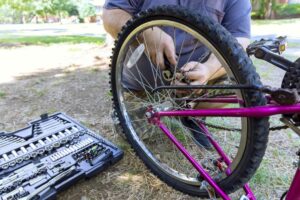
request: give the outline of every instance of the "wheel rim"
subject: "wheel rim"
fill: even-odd
[[[170,92],[164,91],[164,93],[158,95],[157,100],[148,93],[146,91],[146,100],[142,98],[126,88],[121,84],[122,76],[122,72],[124,65],[122,64],[128,55],[128,53],[133,51],[130,47],[130,45],[137,35],[148,28],[158,26],[158,27],[167,26],[186,31],[207,47],[217,57],[222,64],[231,80],[235,78],[227,63],[220,53],[213,47],[207,39],[188,26],[178,22],[169,20],[153,20],[136,27],[125,39],[120,49],[116,64],[116,71],[115,76],[117,97],[122,117],[124,118],[127,128],[133,139],[139,146],[148,158],[155,164],[157,168],[173,178],[190,185],[199,186],[200,183],[196,177],[197,172],[193,171],[192,173],[187,172],[193,169],[192,165],[187,168],[188,164],[184,157],[180,157],[180,152],[170,143],[166,144],[168,140],[161,131],[152,127],[147,121],[146,117],[139,116],[140,118],[136,119],[132,113],[132,108],[127,97],[124,94],[124,90],[130,96],[135,96],[138,97],[129,101],[139,101],[143,104],[142,109],[145,109],[148,105],[159,106],[163,109],[171,105],[174,107],[174,101],[172,100]],[[240,117],[240,121],[236,124],[240,126],[242,130],[239,135],[238,149],[236,153],[230,153],[230,148],[225,149],[225,152],[229,153],[230,155],[235,154],[231,168],[232,172],[234,170],[241,159],[246,146],[247,134],[247,119]],[[164,119],[166,124],[173,132],[175,127],[178,126],[183,130],[187,130],[184,134],[185,138],[181,142],[188,144],[190,142],[195,141],[195,139],[185,127],[180,127],[180,118],[171,118],[168,120]],[[154,132],[160,141],[156,140],[156,144],[149,144],[154,141],[142,139],[141,130],[137,129],[142,127],[139,122],[143,121],[145,125],[149,124],[149,130],[156,130]],[[203,152],[208,155],[207,158],[198,158],[202,165],[204,160],[212,157],[216,154],[211,154],[202,148],[191,152],[194,148],[199,146],[197,144],[193,144],[193,146],[189,146],[188,150],[193,154],[203,154]],[[176,165],[173,161],[163,158],[169,151],[163,151],[159,147],[168,146],[167,148],[171,148],[173,154],[168,155],[172,158],[177,157],[176,162],[183,166]],[[224,133],[218,138],[213,131],[213,136],[219,143],[222,139],[224,141],[233,133]],[[207,122],[216,122],[216,118],[208,118]],[[236,91],[236,94],[243,99],[241,92]],[[220,118],[218,118],[216,123],[220,124]],[[180,138],[181,135],[175,133],[175,135]],[[221,173],[223,179],[225,174]],[[226,144],[221,147],[226,148]],[[234,143],[231,147],[236,145]],[[174,128],[170,128],[171,125]]]

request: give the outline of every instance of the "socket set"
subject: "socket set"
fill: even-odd
[[[0,133],[0,200],[8,200],[55,199],[57,193],[70,186],[80,179],[92,177],[118,161],[123,157],[123,151],[121,150],[108,140],[86,128],[70,117],[62,113],[57,113],[50,116],[46,114],[41,116],[41,119],[31,122],[28,127],[12,133]]]

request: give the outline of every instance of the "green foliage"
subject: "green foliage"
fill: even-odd
[[[271,18],[272,16],[272,14],[277,4],[277,0],[251,0],[252,5],[253,9],[253,12],[251,14],[252,18],[258,19],[262,19]]]
[[[79,17],[82,18],[83,18],[96,15],[96,10],[94,6],[93,5],[86,1],[81,1],[81,3],[78,3],[77,6],[79,14]]]
[[[251,15],[253,19],[260,19],[279,18],[284,18],[293,16],[298,17],[300,16],[300,4],[282,4],[278,3],[278,0],[251,0],[253,11]]]
[[[94,7],[90,2],[90,0],[31,0],[0,0],[0,23],[7,22],[11,22],[11,21],[19,23],[24,23],[25,21],[29,21],[35,16],[41,16],[47,18],[47,16],[56,16],[60,19],[65,16],[78,16],[81,18],[83,18],[96,15],[96,11]]]
[[[0,99],[5,97],[6,95],[6,93],[0,90]]]
[[[285,16],[289,16],[296,15],[300,16],[300,4],[280,4],[275,7],[275,11],[277,15],[284,17]]]
[[[100,37],[79,36],[74,36],[70,35],[72,36],[44,36],[24,37],[16,37],[0,38],[0,45],[1,43],[8,44],[15,44],[34,45],[44,45],[62,43],[70,43],[74,44],[81,43],[86,43],[103,44],[104,42],[104,38]]]

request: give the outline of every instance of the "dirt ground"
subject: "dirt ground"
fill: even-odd
[[[0,130],[12,131],[24,127],[26,123],[37,118],[41,114],[45,113],[64,112],[78,120],[91,129],[101,134],[121,147],[125,152],[124,158],[118,163],[93,178],[89,180],[82,180],[67,190],[59,194],[58,199],[64,200],[115,199],[197,199],[178,192],[167,186],[148,171],[141,161],[137,158],[127,142],[114,130],[110,116],[111,111],[108,78],[108,57],[111,53],[110,48],[88,44],[39,46],[28,46],[13,48],[0,48],[0,117]],[[283,132],[275,132],[270,137],[271,142],[264,167],[260,169],[255,179],[251,184],[256,192],[260,193],[260,199],[278,199],[291,179],[291,173],[274,181],[281,181],[285,183],[267,185],[264,181],[277,176],[286,174],[288,167],[292,166],[292,162],[295,157],[293,153],[300,143],[293,143],[292,147],[282,141],[294,142],[295,134],[289,133],[287,138]],[[283,155],[280,150],[287,150]],[[273,156],[275,148],[277,153]]]
[[[109,48],[102,48],[98,46],[90,45],[53,45],[49,47],[37,46],[20,47],[12,49],[0,49],[0,65],[1,69],[0,80],[0,89],[1,93],[0,102],[0,112],[1,118],[0,130],[12,131],[24,127],[29,121],[37,118],[40,114],[45,113],[64,112],[78,120],[88,127],[119,145],[125,152],[125,156],[121,161],[97,176],[89,180],[79,182],[64,192],[59,194],[59,199],[64,200],[70,199],[75,200],[84,199],[190,199],[190,197],[184,195],[168,187],[151,174],[134,154],[127,143],[117,134],[113,130],[110,116],[111,108],[111,104],[109,95],[108,74],[108,56],[111,52]]]

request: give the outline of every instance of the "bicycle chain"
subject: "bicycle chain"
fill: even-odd
[[[233,128],[229,128],[221,126],[215,125],[210,123],[204,122],[202,122],[205,126],[216,129],[228,131],[241,131],[241,129]],[[272,131],[276,131],[288,129],[289,127],[285,125],[281,125],[283,126],[278,126],[270,127],[269,130]]]
[[[202,122],[205,126],[216,129],[228,131],[241,131],[241,129],[235,128],[230,128],[222,126],[217,125],[210,123],[206,122],[203,120],[201,120],[201,124]],[[290,128],[286,125],[281,125],[283,126],[274,126],[269,128],[269,131],[275,131],[284,130]],[[230,95],[235,95],[235,93],[221,93],[207,97],[210,98],[214,98],[219,96]]]
[[[281,88],[291,89],[296,88],[299,92],[300,94],[300,78],[299,80],[300,74],[300,57],[297,61],[296,59],[294,66],[290,66],[283,79]],[[222,126],[216,125],[202,121],[202,123],[206,125],[208,127],[217,129],[221,130],[230,131],[241,131],[241,129],[233,128],[229,128]],[[277,131],[286,129],[290,128],[286,125],[281,125],[283,126],[278,126],[270,127],[269,130],[272,131]],[[214,90],[213,95],[208,96],[208,98],[214,98],[219,96],[230,95],[235,95],[235,93],[222,93],[214,94],[217,92],[215,91]],[[300,115],[297,115],[298,120],[300,123]],[[298,127],[300,126],[299,124]]]

